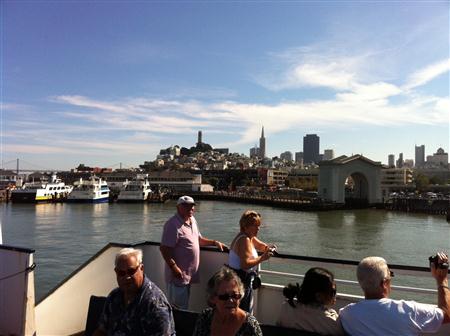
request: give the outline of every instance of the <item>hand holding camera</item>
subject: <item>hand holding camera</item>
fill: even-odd
[[[448,269],[449,267],[448,260],[448,256],[447,256],[443,253],[439,253],[437,254],[429,257],[430,266],[432,263],[436,269]]]

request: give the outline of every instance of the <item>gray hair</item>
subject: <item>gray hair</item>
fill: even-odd
[[[208,301],[210,301],[217,293],[218,288],[222,282],[233,281],[235,282],[238,288],[238,292],[242,297],[244,294],[244,287],[241,280],[235,271],[234,271],[228,267],[223,266],[220,270],[213,275],[208,282],[207,289]]]
[[[116,267],[119,260],[120,259],[124,257],[129,257],[133,256],[135,257],[137,262],[139,265],[142,264],[143,257],[143,253],[142,250],[138,249],[130,248],[123,248],[116,254],[115,261],[115,265]]]
[[[381,284],[385,279],[389,277],[389,270],[385,259],[380,257],[373,256],[371,257],[367,257],[361,260],[357,268],[357,278],[359,283],[365,294],[378,294],[381,290]]]

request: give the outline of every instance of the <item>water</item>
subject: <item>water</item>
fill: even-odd
[[[437,250],[450,251],[450,224],[446,222],[444,217],[418,214],[409,214],[370,209],[366,210],[319,212],[301,212],[264,206],[258,206],[216,201],[200,201],[196,208],[196,216],[201,231],[204,236],[229,243],[239,229],[238,221],[243,211],[251,208],[261,213],[263,218],[263,226],[258,235],[263,241],[277,243],[280,253],[358,260],[368,255],[379,255],[385,257],[390,263],[423,266],[427,266],[427,257]],[[0,204],[4,244],[36,249],[35,260],[37,267],[35,273],[37,299],[41,297],[109,242],[135,243],[147,240],[159,242],[165,221],[175,212],[175,203],[171,201],[165,204],[72,204],[68,203],[48,204]]]

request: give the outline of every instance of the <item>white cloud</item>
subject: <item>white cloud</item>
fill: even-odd
[[[441,75],[445,73],[450,71],[450,58],[449,58],[427,66],[426,67],[415,72],[409,77],[404,87],[409,90],[410,89],[421,86],[431,81]]]

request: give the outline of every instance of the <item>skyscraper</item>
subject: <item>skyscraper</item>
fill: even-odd
[[[319,161],[320,143],[320,138],[315,134],[307,134],[307,135],[303,137],[303,142],[304,164],[318,163]]]
[[[395,155],[393,154],[389,154],[388,157],[388,164],[389,168],[394,168],[395,166]]]
[[[415,166],[418,167],[423,167],[425,162],[425,146],[423,145],[419,146],[415,146]]]
[[[266,157],[266,141],[264,135],[264,127],[263,125],[261,135],[259,143],[259,156],[262,160],[263,159]]]
[[[396,167],[398,168],[402,168],[404,164],[403,155],[403,153],[399,153],[399,157],[397,161],[396,162]]]

